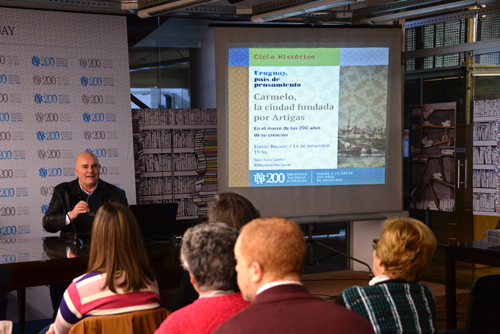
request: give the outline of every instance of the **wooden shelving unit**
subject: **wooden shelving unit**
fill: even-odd
[[[456,110],[452,108],[435,108],[427,111],[424,105],[412,105],[410,109],[410,138],[409,142],[410,150],[410,208],[443,211],[455,211],[455,143],[456,127],[455,118]]]
[[[208,208],[208,202],[217,192],[217,178],[216,109],[143,109],[137,111],[134,121],[134,148],[136,159],[136,179],[138,204],[147,204],[175,202],[179,204],[177,219],[182,220],[204,217]]]

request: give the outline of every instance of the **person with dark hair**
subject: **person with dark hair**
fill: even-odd
[[[160,298],[158,294],[158,287],[148,262],[148,258],[141,239],[138,225],[131,211],[124,205],[115,202],[104,204],[97,212],[92,231],[90,256],[87,273],[74,279],[64,294],[55,322],[50,327],[46,334],[67,334],[73,325],[83,318],[96,315],[110,315],[157,308],[160,304]]]
[[[436,318],[436,302],[431,290],[425,284],[417,283],[430,265],[437,244],[433,233],[424,223],[412,218],[398,218],[387,220],[383,227],[380,240],[374,240],[373,269],[375,276],[369,283],[369,287],[361,287],[357,286],[344,290],[341,295],[335,302],[361,315],[371,323],[375,332],[379,334],[399,333],[406,334],[413,333],[430,334],[437,333]]]
[[[259,212],[248,199],[238,194],[231,192],[227,192],[216,195],[214,203],[211,206],[208,212],[208,219],[212,222],[223,222],[239,230],[247,223],[254,219],[259,218],[260,214]]]
[[[236,264],[233,249],[238,236],[238,230],[223,223],[203,223],[187,230],[184,235],[181,251],[181,260],[185,269],[189,274],[191,282],[200,296],[194,303],[172,313],[161,325],[155,334],[179,334],[184,333],[209,334],[222,323],[248,305],[242,298],[240,293],[235,293],[232,289],[236,274],[234,268]]]
[[[0,320],[6,320],[7,308],[8,303],[8,299],[7,295],[9,290],[8,291],[8,286],[10,279],[11,274],[9,269],[7,267],[1,266],[0,267]]]
[[[333,334],[369,334],[374,332],[369,323],[357,314],[337,305],[322,300],[310,294],[300,281],[300,277],[303,269],[306,252],[306,244],[302,230],[298,225],[284,218],[271,217],[269,218],[255,219],[243,227],[235,245],[237,280],[244,299],[252,302],[249,306],[229,319],[215,330],[213,334],[252,334],[257,333],[282,334],[297,333],[320,334],[328,333]]]
[[[211,222],[222,222],[239,230],[243,226],[250,221],[260,217],[260,213],[247,198],[232,192],[227,192],[218,194],[215,199],[208,212],[208,220]],[[181,278],[180,287],[170,303],[167,305],[167,309],[172,312],[190,304],[198,298],[199,294],[192,286],[189,275],[186,271]],[[235,282],[234,290],[239,290]]]

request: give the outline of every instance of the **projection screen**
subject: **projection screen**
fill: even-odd
[[[402,211],[402,123],[401,88],[402,84],[401,51],[401,27],[349,27],[253,26],[214,26],[215,36],[216,78],[218,121],[218,152],[219,192],[232,191],[247,197],[264,216],[286,216],[300,221],[374,219]]]

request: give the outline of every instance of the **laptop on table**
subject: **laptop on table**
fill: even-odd
[[[130,209],[134,215],[138,223],[141,233],[143,239],[163,240],[167,240],[171,238],[175,225],[178,207],[178,203],[168,203],[165,204],[130,205]]]

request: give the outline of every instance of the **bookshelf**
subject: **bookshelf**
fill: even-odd
[[[495,99],[491,100],[475,100],[473,113],[474,117],[473,134],[473,211],[474,215],[497,216],[498,190],[496,171],[496,166],[498,162],[497,137],[498,137],[498,118],[500,115],[500,99]]]
[[[217,177],[217,126],[215,109],[133,109],[134,151],[136,165],[136,187],[138,204],[146,204],[175,202],[179,203],[178,220],[205,218],[212,197],[216,195],[218,190]]]

